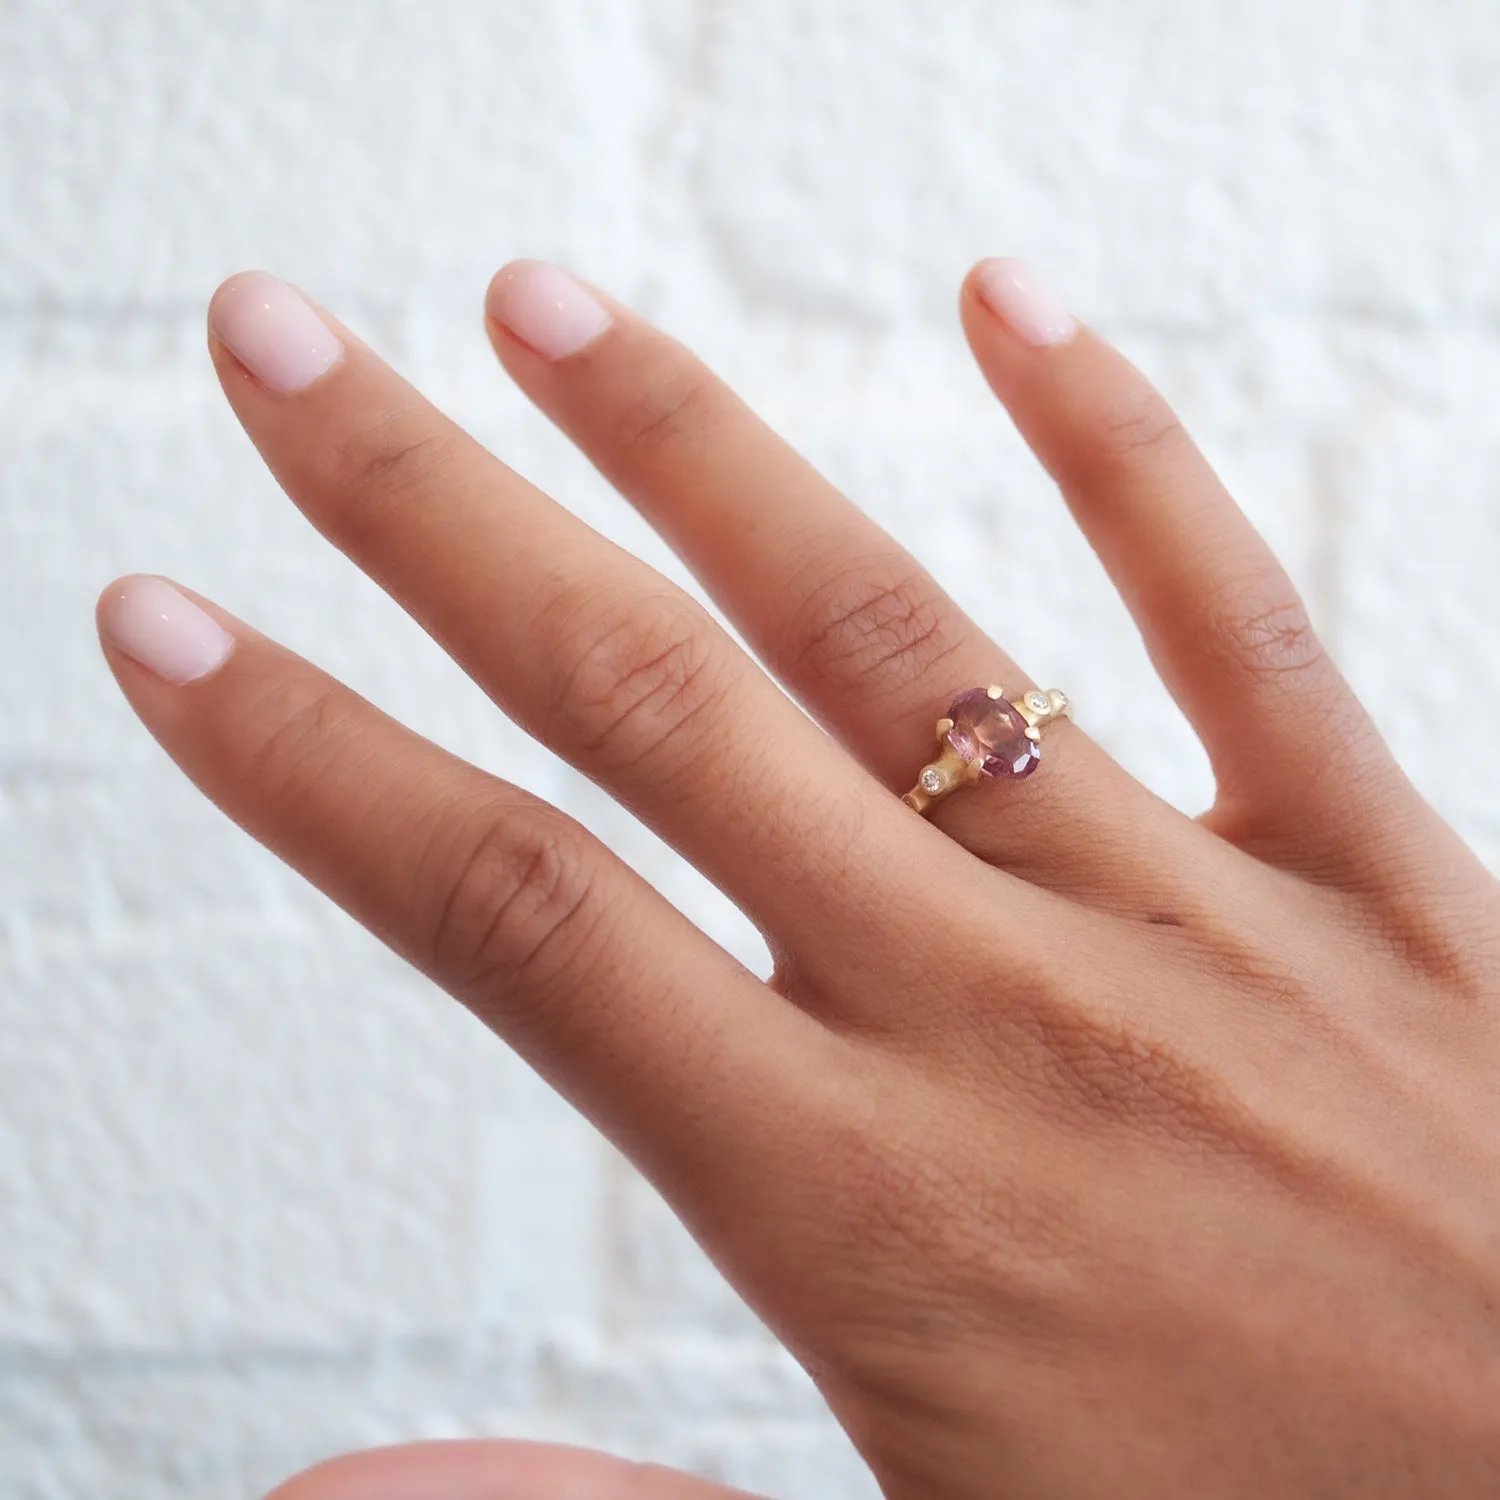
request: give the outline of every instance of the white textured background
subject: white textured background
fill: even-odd
[[[1102,579],[965,358],[952,306],[961,272],[985,252],[1029,256],[1160,381],[1294,569],[1328,638],[1429,794],[1500,863],[1500,195],[1500,7],[1492,0],[998,0],[972,5],[890,0],[459,0],[403,4],[329,0],[3,0],[0,23],[0,1494],[8,1500],[242,1500],[329,1451],[420,1435],[531,1433],[610,1445],[806,1500],[869,1496],[871,1487],[811,1392],[628,1169],[489,1037],[202,804],[133,721],[95,653],[90,605],[110,576],[134,568],[172,573],[317,659],[426,733],[568,805],[744,954],[755,950],[739,919],[606,801],[510,729],[392,606],[316,537],[275,490],[221,400],[203,350],[203,304],[230,270],[262,264],[305,284],[517,467],[656,560],[662,551],[498,373],[481,332],[480,299],[491,270],[516,253],[562,259],[699,345],[757,405],[918,550],[1040,676],[1073,686],[1087,727],[1181,804],[1202,804],[1206,775]]]

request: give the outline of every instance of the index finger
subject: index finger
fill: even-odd
[[[777,1191],[788,1117],[807,1114],[820,1080],[838,1072],[833,1035],[750,975],[578,824],[533,796],[460,760],[401,726],[343,685],[205,601],[192,599],[160,579],[136,577],[116,582],[100,602],[100,626],[109,662],[132,707],[178,765],[226,813],[400,954],[461,1000],[669,1189],[693,1188],[687,1212],[711,1205],[770,1215],[764,1196]]]

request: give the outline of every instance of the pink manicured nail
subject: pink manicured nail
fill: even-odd
[[[100,629],[110,644],[161,678],[180,686],[210,673],[226,659],[234,645],[234,639],[206,613],[162,579],[144,574],[119,580],[106,594],[100,606]]]
[[[1077,323],[1071,313],[1030,267],[1016,259],[992,259],[983,263],[976,274],[975,285],[980,299],[1025,342],[1037,348],[1064,343],[1076,333]]]
[[[550,361],[572,355],[605,331],[612,324],[610,314],[570,275],[547,263],[524,259],[508,265],[492,280],[487,299],[488,314],[524,343]]]
[[[343,351],[343,345],[296,289],[263,271],[248,271],[231,278],[216,291],[209,308],[209,325],[212,332],[266,388],[281,395],[305,389],[333,366]]]

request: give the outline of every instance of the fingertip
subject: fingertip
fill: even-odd
[[[503,264],[493,275],[487,289],[485,299],[486,313],[493,317],[497,316],[496,312],[511,287],[518,278],[539,267],[548,268],[547,262],[531,257],[517,257]]]
[[[131,601],[155,585],[162,585],[175,591],[175,585],[163,576],[145,573],[128,573],[115,578],[103,588],[96,599],[95,612],[96,629],[103,645],[117,649],[114,637],[117,623],[131,606]]]
[[[1080,325],[1065,301],[1033,267],[1018,259],[1010,257],[989,257],[977,263],[964,279],[961,295],[962,305],[989,318],[1022,344],[1038,350],[1064,345],[1074,338]]]
[[[961,281],[959,292],[960,309],[967,309],[975,305],[979,297],[978,284],[981,277],[994,262],[995,257],[985,257],[972,265]]]
[[[338,333],[299,290],[266,271],[251,268],[228,277],[213,293],[206,312],[210,342],[219,344],[272,395],[292,396],[308,388],[339,364],[345,346]]]
[[[120,599],[130,583],[136,578],[144,575],[127,574],[115,578],[103,588],[96,599],[95,610],[95,619],[96,629],[102,641],[107,641],[106,618],[113,609],[117,608]]]
[[[236,638],[174,584],[158,575],[132,574],[115,579],[101,593],[96,604],[96,625],[105,652],[116,651],[166,682],[181,686],[212,674],[230,657]]]
[[[207,307],[208,327],[213,330],[216,318],[222,315],[228,305],[248,288],[253,289],[260,283],[277,280],[273,274],[261,268],[247,267],[230,274],[219,283],[210,297]]]
[[[561,268],[544,261],[523,258],[507,263],[493,277],[486,294],[486,319],[550,363],[562,360],[582,351],[610,328],[614,321],[612,314],[582,283]]]

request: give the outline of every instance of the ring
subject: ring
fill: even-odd
[[[1070,701],[1063,691],[1031,689],[1008,701],[1001,686],[974,688],[960,694],[936,726],[938,756],[922,768],[915,786],[901,798],[910,807],[921,814],[959,788],[976,783],[981,776],[1018,778],[1032,774],[1041,760],[1041,726],[1070,712]]]

